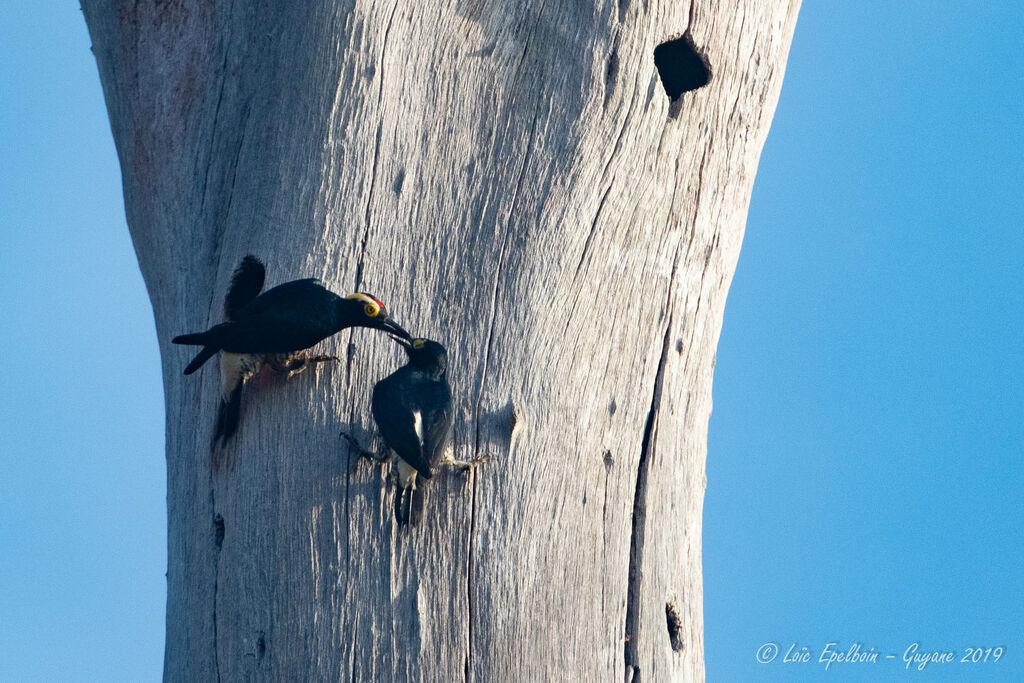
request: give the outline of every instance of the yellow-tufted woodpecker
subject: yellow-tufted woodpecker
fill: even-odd
[[[444,464],[471,466],[476,464],[445,459],[443,455],[452,423],[452,394],[447,378],[447,355],[445,347],[435,341],[420,338],[409,340],[395,338],[408,353],[408,363],[376,384],[372,396],[372,413],[383,440],[397,457],[398,485],[395,501],[396,520],[403,525],[415,523],[413,499],[417,474],[429,480],[438,466]]]
[[[303,351],[345,328],[359,326],[385,330],[398,338],[409,339],[408,333],[393,321],[382,303],[369,294],[357,293],[343,298],[328,290],[316,279],[295,280],[278,285],[260,294],[265,278],[265,267],[255,256],[245,257],[235,271],[225,299],[224,310],[226,322],[216,325],[205,332],[182,335],[171,340],[176,344],[204,346],[185,369],[184,374],[192,374],[216,353],[221,352],[221,382],[222,398],[213,442],[226,443],[236,431],[239,422],[241,390],[245,381],[266,364],[278,372],[296,373],[315,363],[337,359],[331,356],[306,356]]]

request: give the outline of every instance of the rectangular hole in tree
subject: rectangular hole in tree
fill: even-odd
[[[681,37],[663,42],[654,49],[654,61],[664,88],[671,101],[675,102],[683,93],[695,90],[708,84],[712,77],[710,64],[706,56],[698,50],[688,30]]]

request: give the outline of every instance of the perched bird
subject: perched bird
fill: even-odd
[[[184,374],[192,374],[216,353],[221,352],[221,382],[222,398],[213,442],[225,444],[236,431],[239,422],[241,390],[244,382],[266,363],[277,372],[297,373],[314,363],[337,359],[331,356],[306,356],[302,351],[345,328],[359,326],[385,330],[398,338],[409,339],[409,334],[390,318],[383,304],[371,295],[359,292],[343,298],[326,289],[315,279],[302,279],[283,283],[260,294],[265,278],[265,267],[255,256],[245,256],[234,272],[225,300],[224,309],[226,322],[216,325],[205,332],[182,335],[171,340],[176,344],[204,346],[185,369]]]
[[[414,523],[413,502],[417,474],[428,480],[442,461],[443,454],[452,423],[452,394],[447,378],[447,355],[445,347],[435,341],[419,338],[409,341],[395,338],[408,353],[408,363],[376,384],[372,394],[372,413],[384,441],[397,456],[398,481],[399,487],[395,501],[395,514],[398,521],[404,524]]]

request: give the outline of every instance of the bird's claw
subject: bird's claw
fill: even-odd
[[[491,458],[491,454],[484,454],[469,460],[461,460],[451,459],[443,463],[444,464],[457,468],[459,472],[465,474],[474,471],[476,467],[482,464]]]
[[[271,367],[276,371],[282,373],[286,373],[289,378],[306,370],[307,368],[319,363],[331,361],[339,361],[339,357],[328,355],[321,355],[309,357],[303,356],[294,357],[283,363],[271,363]]]
[[[364,458],[375,464],[382,464],[386,459],[386,455],[383,456],[378,452],[371,451],[363,448],[359,441],[350,434],[344,431],[339,434],[349,443],[351,450],[355,452],[357,456],[353,461],[352,470],[356,469],[360,460]]]

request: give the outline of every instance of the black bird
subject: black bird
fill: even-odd
[[[397,455],[398,482],[399,488],[395,500],[395,518],[402,524],[414,523],[412,498],[416,487],[416,474],[428,480],[440,464],[452,423],[452,394],[447,378],[447,354],[444,346],[435,341],[419,338],[409,341],[395,338],[408,352],[408,363],[376,384],[372,396],[372,413],[384,441]]]
[[[224,304],[226,322],[216,325],[205,332],[182,335],[171,340],[174,344],[203,345],[202,349],[185,369],[184,374],[192,374],[218,351],[222,352],[221,365],[222,399],[213,441],[225,444],[236,431],[239,422],[241,390],[244,382],[266,363],[277,372],[297,373],[314,363],[337,359],[331,356],[306,356],[302,351],[345,328],[359,326],[381,329],[407,340],[409,334],[392,320],[381,302],[369,294],[357,293],[343,298],[327,290],[317,279],[302,279],[283,283],[260,294],[265,278],[265,267],[255,256],[245,257],[235,271]]]

